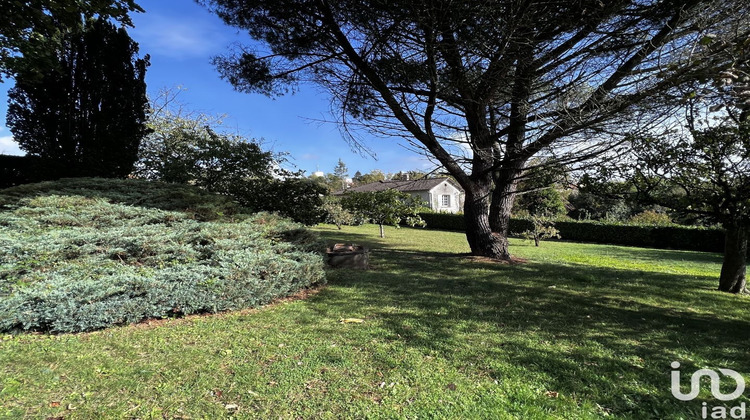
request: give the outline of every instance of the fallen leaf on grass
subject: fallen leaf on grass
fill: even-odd
[[[58,401],[53,401],[51,402],[50,402],[49,406],[52,407],[60,407],[61,403]]]
[[[547,397],[554,398],[558,398],[559,394],[558,392],[552,391],[546,391],[545,394]]]
[[[364,321],[364,319],[354,318],[344,318],[340,320],[340,323],[363,323]]]

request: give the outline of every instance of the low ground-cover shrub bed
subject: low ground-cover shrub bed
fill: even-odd
[[[72,195],[88,197],[100,197],[111,203],[116,203],[139,207],[178,211],[185,213],[192,218],[200,220],[213,220],[243,213],[243,209],[228,197],[209,192],[205,190],[188,185],[132,179],[125,180],[89,178],[67,178],[62,180],[27,184],[0,190],[0,208],[17,206],[21,199],[37,196],[52,195]]]
[[[325,281],[320,244],[317,235],[286,219],[265,213],[206,221],[196,220],[196,214],[113,203],[102,197],[86,197],[78,195],[43,195],[21,198],[0,194],[6,206],[0,213],[0,331],[34,331],[67,332],[87,331],[147,319],[252,307]]]
[[[724,246],[724,234],[722,230],[677,226],[654,226],[619,224],[591,221],[556,221],[555,226],[563,240],[592,243],[686,250],[713,252],[723,252]],[[427,223],[427,228],[432,229],[458,231],[465,231],[465,225],[463,215],[439,213],[420,213],[421,218]],[[523,219],[511,219],[509,231],[513,234],[529,230],[532,226],[531,221]]]

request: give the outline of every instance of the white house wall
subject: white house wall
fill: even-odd
[[[433,208],[428,205],[429,204],[431,200],[429,191],[417,191],[413,192],[408,193],[414,197],[418,198],[424,202],[426,206],[431,208]]]
[[[446,181],[434,187],[428,192],[424,192],[424,200],[430,203],[430,208],[434,211],[438,212],[455,213],[462,211],[463,205],[463,195],[459,189],[458,189],[450,183]],[[451,195],[450,206],[446,207],[442,206],[442,195]]]

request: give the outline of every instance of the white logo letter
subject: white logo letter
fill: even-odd
[[[729,401],[734,400],[742,396],[745,390],[745,379],[737,372],[730,369],[718,369],[723,375],[728,376],[735,380],[737,385],[735,391],[729,394],[724,394],[720,392],[719,385],[719,380],[714,381],[712,377],[711,387],[711,391],[714,397],[722,401]]]
[[[721,380],[718,373],[712,370],[706,369],[701,369],[693,373],[691,377],[690,392],[686,393],[682,393],[680,389],[680,371],[678,370],[680,366],[680,362],[672,362],[671,383],[671,391],[673,396],[679,400],[684,401],[690,401],[696,398],[700,391],[700,381],[701,377],[706,376],[710,378],[711,384],[710,386],[712,395],[717,399],[723,401],[728,401],[737,399],[745,392],[745,382],[743,377],[736,371],[729,369],[718,369],[722,375],[730,377],[735,380],[737,385],[733,393],[727,394],[723,394],[720,390],[720,384]]]

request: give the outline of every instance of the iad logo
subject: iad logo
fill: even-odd
[[[745,382],[743,377],[736,371],[729,369],[717,369],[721,374],[730,377],[736,381],[736,385],[735,391],[729,394],[725,394],[720,391],[720,387],[721,379],[716,371],[707,369],[700,369],[692,374],[690,386],[690,392],[686,394],[682,393],[680,387],[680,370],[680,362],[672,362],[671,366],[674,370],[671,373],[671,391],[674,397],[682,401],[690,401],[696,398],[700,391],[700,379],[704,376],[710,378],[710,387],[712,395],[717,399],[721,401],[729,401],[734,400],[742,396],[745,390]]]
[[[681,390],[680,367],[680,362],[672,362],[671,365],[673,369],[671,373],[671,391],[673,396],[679,400],[684,401],[690,401],[694,399],[699,395],[700,389],[700,381],[703,376],[710,378],[710,389],[712,394],[717,400],[724,401],[729,401],[737,399],[742,396],[745,390],[745,379],[737,372],[730,369],[718,369],[719,374],[716,371],[708,369],[700,369],[692,374],[690,382],[690,392],[684,394]],[[701,414],[704,419],[708,418],[719,419],[733,418],[738,419],[746,419],[746,406],[745,402],[735,407],[718,406],[710,407],[704,402],[702,406]],[[735,390],[728,394],[722,393],[720,389],[721,381],[719,373],[734,380],[736,384]]]

